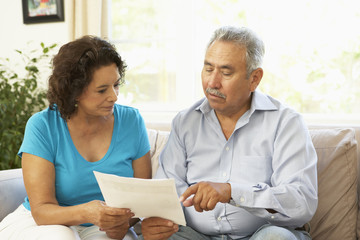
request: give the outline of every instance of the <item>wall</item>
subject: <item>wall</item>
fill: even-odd
[[[13,50],[15,49],[23,49],[30,45],[38,46],[42,42],[48,45],[55,43],[62,45],[70,40],[69,21],[69,16],[68,12],[71,2],[70,0],[65,0],[64,9],[65,7],[65,21],[63,22],[29,24],[25,25],[23,22],[22,7],[22,0],[15,0],[9,1],[1,0],[2,3],[0,7],[0,58],[8,57],[10,58],[17,54]]]
[[[40,43],[42,42],[46,45],[51,45],[56,43],[60,46],[71,40],[70,23],[71,23],[70,18],[71,6],[73,0],[65,0],[64,7],[64,11],[65,21],[61,22],[26,24],[23,23],[22,7],[22,0],[17,0],[9,1],[1,0],[3,2],[0,6],[0,58],[9,58],[12,65],[16,65],[21,60],[15,50],[16,49],[22,51],[26,49],[40,49]],[[42,74],[39,84],[46,87],[46,80],[50,72],[51,71]],[[21,73],[20,69],[16,71]],[[57,52],[57,48],[54,52]]]

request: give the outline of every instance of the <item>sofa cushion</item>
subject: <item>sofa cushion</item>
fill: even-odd
[[[6,170],[0,171],[0,221],[8,214],[15,210],[24,200],[26,193],[23,181],[22,174],[22,169],[13,169],[11,170]]]
[[[355,138],[355,133],[353,129],[335,128],[331,129],[310,129],[310,133],[318,156],[318,191],[319,199],[318,208],[313,218],[310,222],[311,230],[311,235],[313,240],[330,239],[340,239],[344,240],[351,239],[356,239],[357,209],[357,144]]]

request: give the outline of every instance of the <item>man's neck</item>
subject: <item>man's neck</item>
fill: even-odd
[[[248,105],[244,108],[236,112],[237,111],[230,113],[224,113],[214,110],[218,120],[221,126],[223,132],[227,140],[229,139],[232,134],[239,119],[249,110],[251,105],[251,100]]]

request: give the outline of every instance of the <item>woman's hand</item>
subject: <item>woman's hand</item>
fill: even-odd
[[[113,234],[119,234],[124,230],[126,234],[130,226],[128,221],[135,215],[129,209],[125,208],[115,208],[107,206],[103,201],[95,200],[85,204],[86,210],[88,222],[93,224],[112,235]]]

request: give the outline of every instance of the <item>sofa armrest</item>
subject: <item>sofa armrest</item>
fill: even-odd
[[[22,169],[20,167],[19,169],[1,170],[0,173],[0,221],[7,215],[13,211],[23,202],[26,195],[26,192],[23,181]]]

